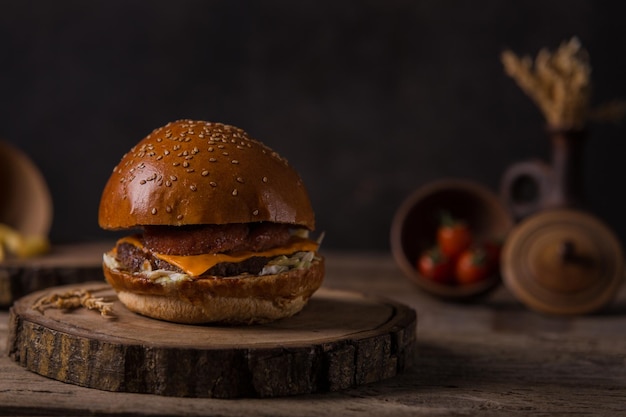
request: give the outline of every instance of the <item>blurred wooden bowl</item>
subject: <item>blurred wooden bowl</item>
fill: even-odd
[[[492,274],[485,280],[474,284],[456,285],[435,282],[424,277],[417,270],[417,261],[421,253],[436,244],[436,232],[440,222],[440,212],[447,211],[455,218],[465,221],[469,226],[475,241],[497,240],[502,242],[513,225],[513,218],[498,197],[486,187],[476,182],[460,179],[445,179],[428,184],[418,189],[405,200],[396,212],[392,222],[390,237],[392,253],[396,262],[407,277],[417,284],[423,290],[433,295],[448,299],[462,300],[483,294],[497,285],[500,281],[499,273]]]
[[[28,156],[20,150],[6,142],[0,141],[0,223],[7,225],[25,235],[47,236],[52,222],[52,201],[47,184],[39,170]]]

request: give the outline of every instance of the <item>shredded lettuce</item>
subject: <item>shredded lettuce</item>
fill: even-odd
[[[260,276],[277,274],[288,271],[292,269],[305,269],[310,267],[315,257],[315,253],[311,251],[304,251],[300,252],[297,252],[289,256],[283,255],[274,258],[267,263],[259,274]]]
[[[121,265],[120,264],[116,259],[113,255],[112,257],[109,253],[104,253],[103,256],[103,262],[107,267],[108,268],[112,270],[119,270]]]
[[[134,274],[140,274],[146,277],[151,281],[160,284],[165,285],[172,282],[191,281],[192,277],[187,274],[168,270],[161,269],[153,270],[149,262],[144,262],[139,273]],[[108,253],[103,254],[103,262],[110,270],[121,271],[121,265],[115,258]]]
[[[315,258],[315,252],[311,251],[300,251],[289,256],[283,255],[271,259],[263,268],[259,274],[259,276],[277,274],[294,269],[308,269]],[[292,231],[293,235],[304,238],[309,238],[309,231],[305,229],[297,229]],[[317,239],[318,244],[320,247],[325,234],[323,232]]]

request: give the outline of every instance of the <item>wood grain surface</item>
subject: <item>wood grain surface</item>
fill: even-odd
[[[8,338],[8,310],[0,311],[0,416],[114,416],[207,416],[264,416],[283,417],[333,415],[340,416],[514,416],[626,416],[626,286],[622,287],[615,301],[599,313],[569,317],[555,317],[530,311],[504,287],[500,287],[485,297],[471,302],[446,302],[428,295],[406,279],[389,254],[362,252],[327,253],[327,276],[324,288],[362,292],[391,299],[414,308],[419,316],[417,355],[414,365],[396,377],[339,391],[273,398],[242,398],[234,400],[172,397],[157,395],[103,391],[60,382],[29,371],[8,357],[5,349]]]
[[[338,390],[377,381],[395,376],[409,364],[415,352],[416,315],[414,311],[396,302],[369,297],[353,292],[323,289],[314,295],[302,312],[290,318],[263,325],[237,326],[186,325],[147,318],[131,312],[122,305],[108,285],[97,282],[53,288],[33,293],[17,301],[11,309],[8,347],[10,356],[31,371],[68,383],[110,391],[135,392],[187,397],[269,397]],[[52,307],[40,311],[32,308],[43,297],[75,290],[85,290],[98,297],[113,301],[113,318],[105,318],[96,311],[79,308],[67,311]]]

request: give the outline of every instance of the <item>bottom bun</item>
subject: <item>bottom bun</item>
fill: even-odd
[[[324,275],[324,259],[320,258],[313,261],[308,269],[295,269],[275,275],[231,277],[227,278],[211,277],[188,281],[171,281],[163,283],[157,283],[141,275],[112,269],[103,264],[104,276],[117,293],[119,299],[129,310],[149,317],[173,322],[193,324],[198,323],[249,324],[268,322],[291,316],[299,312],[306,304],[313,293],[321,286]]]

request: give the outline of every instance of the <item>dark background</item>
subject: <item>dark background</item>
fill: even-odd
[[[106,178],[123,154],[154,128],[183,117],[236,124],[287,157],[301,174],[309,190],[317,215],[318,229],[326,231],[326,248],[380,250],[388,248],[389,225],[396,208],[413,190],[442,177],[465,177],[497,190],[502,173],[511,163],[530,158],[550,158],[550,148],[541,114],[502,69],[499,56],[503,48],[534,57],[540,48],[556,49],[561,42],[577,35],[591,55],[594,86],[593,104],[626,97],[626,17],[620,2],[566,1],[307,1],[82,1],[0,1],[0,137],[25,151],[45,175],[54,200],[53,243],[100,239],[111,236],[97,227],[97,206]],[[623,241],[626,236],[622,180],[626,133],[622,125],[593,125],[585,153],[585,190],[592,211],[615,229]]]

